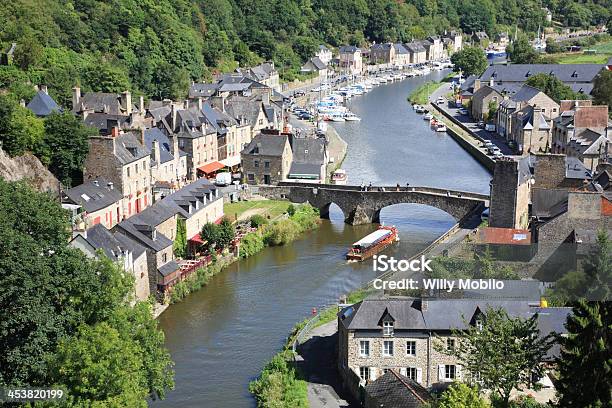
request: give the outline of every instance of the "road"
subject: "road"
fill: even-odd
[[[455,120],[464,124],[473,134],[482,139],[489,140],[498,147],[504,155],[513,155],[514,153],[506,143],[506,140],[495,132],[489,132],[477,126],[477,121],[474,121],[470,116],[459,114],[459,109],[454,106],[454,102],[448,100],[447,103],[437,106],[447,113],[453,116]],[[430,97],[430,102],[434,104],[438,97],[443,97],[450,92],[449,84],[444,84],[434,92]]]

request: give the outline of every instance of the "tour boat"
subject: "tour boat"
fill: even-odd
[[[331,180],[332,184],[339,185],[346,185],[347,181],[347,175],[345,170],[341,169],[338,169],[332,173]]]
[[[344,114],[340,113],[335,113],[330,116],[330,120],[334,122],[345,122]]]
[[[359,121],[362,119],[351,112],[348,112],[344,114],[344,117],[345,121]]]
[[[363,261],[380,252],[393,243],[399,240],[397,228],[385,226],[380,226],[378,229],[365,237],[354,243],[346,255],[346,258],[350,261]]]

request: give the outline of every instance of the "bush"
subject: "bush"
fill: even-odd
[[[462,383],[454,383],[443,393],[435,406],[438,408],[488,408],[491,406],[480,397],[477,388],[472,388]]]
[[[307,388],[307,382],[297,378],[295,369],[289,365],[287,361],[290,357],[290,353],[287,351],[276,354],[269,363],[264,368],[260,377],[250,383],[249,390],[255,397],[258,407],[275,408],[289,407],[304,408],[308,407]]]
[[[257,214],[253,215],[250,219],[250,223],[251,227],[256,228],[258,228],[268,223],[267,219],[261,215]]]
[[[265,245],[264,240],[261,234],[256,232],[246,234],[242,239],[239,248],[239,254],[240,258],[247,258],[257,253],[263,249]]]
[[[264,238],[266,245],[273,246],[280,246],[292,241],[296,238],[300,231],[299,225],[293,219],[285,219],[268,225],[264,233]]]
[[[294,215],[296,211],[295,206],[293,204],[289,204],[289,206],[287,208],[287,212],[290,217]]]

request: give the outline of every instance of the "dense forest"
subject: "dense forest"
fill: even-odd
[[[19,97],[27,98],[32,91],[26,83],[46,83],[59,103],[66,105],[70,99],[70,89],[78,82],[84,90],[117,91],[127,89],[157,98],[184,96],[190,81],[210,78],[214,71],[229,71],[239,66],[248,66],[270,59],[276,63],[284,79],[292,79],[298,74],[301,63],[311,56],[317,45],[321,43],[337,46],[348,43],[358,45],[370,41],[407,41],[458,28],[464,32],[485,31],[492,35],[499,31],[521,30],[532,33],[546,24],[544,7],[548,7],[559,22],[565,25],[586,27],[608,21],[612,8],[612,0],[570,1],[544,0],[226,0],[14,0],[5,3],[0,11],[0,46],[5,51],[13,41],[17,43],[15,68],[0,67],[0,87],[9,87]]]

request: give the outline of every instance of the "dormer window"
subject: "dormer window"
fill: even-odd
[[[477,319],[475,323],[476,326],[479,331],[482,331],[483,329],[483,321],[481,319]]]
[[[383,335],[386,336],[393,336],[394,332],[394,322],[392,321],[384,321],[383,324]]]

